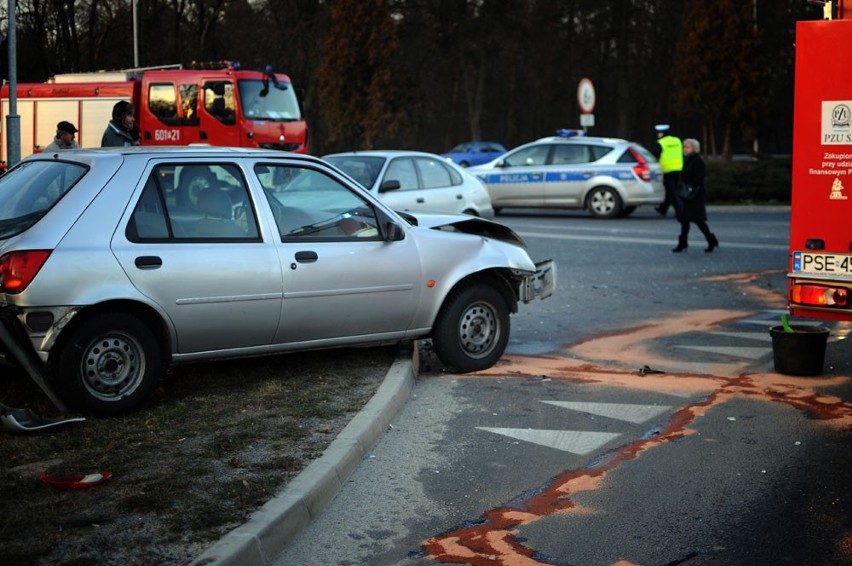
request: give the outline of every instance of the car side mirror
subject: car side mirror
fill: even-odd
[[[505,167],[507,166],[504,160],[501,159],[495,163],[495,167]]]
[[[394,190],[397,190],[401,188],[400,182],[397,180],[385,180],[379,188],[379,192],[382,193]]]
[[[388,221],[385,225],[386,229],[385,228],[384,241],[386,242],[390,242],[403,240],[405,236],[404,230],[396,223],[392,221]]]

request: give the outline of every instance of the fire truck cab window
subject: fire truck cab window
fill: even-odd
[[[194,83],[182,84],[178,85],[180,96],[180,100],[183,119],[183,125],[188,126],[199,126],[199,121],[197,108],[198,106],[198,85]]]
[[[232,83],[225,81],[210,81],[205,83],[203,87],[204,95],[204,103],[206,111],[219,121],[227,125],[231,125],[235,124],[235,107],[234,89]]]
[[[178,116],[177,107],[177,99],[174,85],[171,83],[149,84],[148,95],[148,105],[150,112],[166,125],[179,125],[180,120]]]

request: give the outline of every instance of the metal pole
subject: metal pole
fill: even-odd
[[[752,13],[753,11],[753,29],[756,42],[758,31],[758,27],[757,18],[758,14],[757,7],[757,0],[753,0]],[[756,157],[759,152],[759,134],[756,134],[753,143],[753,153]]]
[[[20,117],[17,113],[17,89],[16,56],[16,0],[8,0],[8,13],[9,17],[8,30],[8,56],[9,78],[9,113],[6,118],[7,166],[12,167],[20,161]]]
[[[138,45],[137,6],[138,0],[131,0],[132,4],[133,32],[134,56],[134,68],[139,68]]]

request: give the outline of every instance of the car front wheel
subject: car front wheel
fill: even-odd
[[[506,348],[510,331],[509,309],[504,298],[497,289],[486,284],[469,284],[452,291],[448,296],[436,320],[432,334],[434,348],[439,359],[450,368],[463,373],[482,370],[491,367],[499,360]]]
[[[110,416],[126,413],[136,408],[151,392],[159,379],[161,371],[161,357],[157,342],[151,330],[137,318],[125,313],[109,313],[91,318],[80,325],[66,343],[52,372],[57,391],[72,409],[97,416]]]
[[[621,213],[622,207],[621,199],[617,192],[613,189],[608,187],[597,187],[590,192],[587,201],[587,206],[592,215],[599,218],[612,218],[616,217]]]

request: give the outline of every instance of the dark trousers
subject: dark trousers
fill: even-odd
[[[681,207],[681,203],[677,193],[680,175],[679,171],[664,173],[663,178],[663,182],[665,190],[665,199],[662,204],[657,207],[657,211],[662,215],[666,214],[670,206],[674,209],[676,218],[680,215]]]
[[[697,226],[704,236],[709,244],[714,240],[707,223],[703,220],[692,221]],[[684,246],[687,242],[688,235],[690,230],[690,221],[686,221],[680,220],[681,230],[679,240]]]

